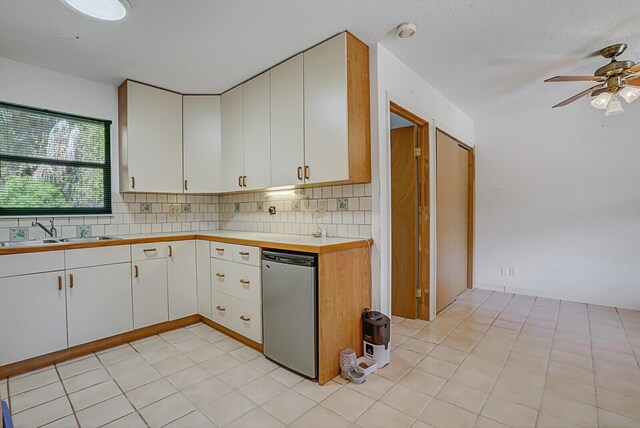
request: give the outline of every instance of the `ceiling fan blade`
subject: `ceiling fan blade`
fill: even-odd
[[[640,86],[640,76],[639,76],[626,80],[627,85],[638,86]]]
[[[570,98],[558,104],[553,106],[553,108],[565,106],[589,94],[595,90],[605,85],[603,84],[598,84],[577,94]]]
[[[601,77],[597,76],[555,76],[557,77],[550,78],[545,80],[544,82],[561,82],[582,81],[598,81],[602,79]]]
[[[627,72],[635,73],[640,72],[640,63],[636,63],[635,65],[627,70]]]

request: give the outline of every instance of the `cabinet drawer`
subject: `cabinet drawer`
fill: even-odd
[[[219,259],[228,260],[233,260],[233,244],[224,243],[218,242],[211,242],[211,257]]]
[[[58,270],[64,269],[64,251],[52,251],[50,252],[43,252],[27,254],[22,254],[4,255],[0,256],[0,277],[5,277]]]
[[[131,253],[132,261],[138,261],[154,259],[162,258],[166,258],[166,242],[154,242],[156,243],[141,244],[137,244],[131,245]]]
[[[261,280],[261,268],[257,266],[252,266],[224,260],[211,259],[211,267],[212,289],[215,291],[225,293],[232,296],[258,305],[262,305]]]
[[[69,250],[65,250],[66,269],[70,269],[128,262],[131,261],[130,245],[119,245],[117,246],[101,247]]]
[[[232,297],[220,292],[212,291],[211,296],[212,313],[211,320],[230,329],[234,330],[232,322],[233,315],[232,314],[233,310],[232,305]]]
[[[257,266],[261,266],[261,248],[259,247],[246,246],[238,245],[234,245],[233,252],[233,261],[240,263],[252,265]]]
[[[219,292],[212,291],[212,320],[217,323],[238,333],[258,343],[262,343],[262,306],[256,305]]]

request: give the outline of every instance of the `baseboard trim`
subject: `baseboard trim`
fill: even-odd
[[[246,337],[241,335],[236,332],[225,327],[203,316],[202,315],[201,321],[206,324],[215,329],[220,331],[233,338],[258,351],[263,353],[263,344],[258,343]]]
[[[205,319],[199,314],[194,315],[134,330],[106,338],[97,340],[40,356],[2,366],[0,366],[0,379],[22,374],[68,360],[72,359],[130,342],[182,327],[197,323]]]

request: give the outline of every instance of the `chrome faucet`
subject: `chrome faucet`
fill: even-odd
[[[38,226],[44,230],[50,237],[57,237],[57,230],[54,226],[54,221],[52,218],[50,221],[51,226],[50,229],[46,228],[44,225],[37,221],[32,223],[32,226]]]

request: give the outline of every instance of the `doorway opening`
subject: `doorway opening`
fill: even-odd
[[[428,122],[395,103],[390,102],[390,130],[391,222],[391,308],[392,315],[413,319],[429,320],[429,126]]]
[[[439,312],[454,302],[459,295],[472,286],[473,266],[473,217],[474,195],[474,149],[468,146],[438,128],[436,134],[436,312]]]

